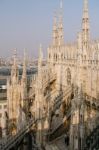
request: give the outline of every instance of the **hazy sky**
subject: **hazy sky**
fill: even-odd
[[[44,53],[46,53],[46,49],[51,42],[52,35],[53,15],[55,9],[59,10],[59,6],[60,0],[0,0],[0,57],[3,56],[11,56],[12,54],[12,50],[17,47],[18,53],[22,55],[24,47],[25,48],[26,47],[30,56],[36,57],[38,53],[38,49],[41,42],[42,44],[44,49]],[[77,33],[80,29],[81,28],[82,8],[83,0],[62,0],[64,1],[63,5],[64,19],[64,28],[65,42],[74,41],[76,40]],[[92,38],[99,38],[99,0],[89,0],[90,15],[91,31]]]

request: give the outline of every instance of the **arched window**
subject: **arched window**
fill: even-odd
[[[67,70],[67,85],[71,85],[71,72],[69,68]]]
[[[98,53],[97,50],[94,54],[94,60],[98,60]]]
[[[58,60],[57,55],[56,53],[56,62]]]
[[[49,60],[51,57],[50,52],[49,54]]]

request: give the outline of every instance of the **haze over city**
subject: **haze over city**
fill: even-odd
[[[11,51],[15,48],[17,48],[18,52],[18,54],[23,54],[23,49],[27,47],[29,56],[33,57],[37,57],[38,55],[38,51],[40,43],[42,43],[44,51],[45,57],[46,55],[47,48],[51,42],[52,33],[52,29],[54,12],[55,8],[57,11],[57,6],[59,9],[59,5],[60,1],[58,0],[29,0],[0,0],[0,57],[6,57],[11,56],[13,52]],[[77,33],[81,28],[82,8],[82,0],[75,0],[77,1],[72,0],[68,0],[68,1],[64,0],[63,3],[64,26],[64,30],[65,42],[69,42],[77,40],[76,39]],[[97,0],[90,0],[89,3],[90,13],[91,33],[92,37],[96,40],[99,36],[98,28],[99,26],[99,16],[98,18],[99,10],[99,1]]]

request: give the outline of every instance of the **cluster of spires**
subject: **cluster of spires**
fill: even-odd
[[[17,58],[17,51],[18,50],[14,49],[13,62],[11,73],[11,78],[12,80],[14,75],[16,77],[16,81],[11,82],[13,83],[18,81],[19,70],[18,72]],[[27,74],[26,76],[27,72],[27,60],[26,49],[24,49],[24,53],[23,64],[23,69],[22,80],[25,81],[27,77],[26,78]],[[38,66],[38,70],[40,71],[42,65],[43,55],[42,46],[40,43],[39,53]]]
[[[56,45],[61,46],[64,44],[63,26],[63,14],[62,16],[63,12],[62,14],[63,10],[63,0],[60,0],[60,9],[58,19],[55,12],[55,14],[54,18],[53,33],[53,45],[56,46]],[[89,29],[89,21],[88,6],[88,0],[84,0],[83,16],[82,19],[82,45],[83,47],[82,48],[87,50],[89,45],[90,36]],[[15,48],[14,53],[13,59],[14,58],[12,69],[12,77],[14,73],[15,77],[16,76],[18,75],[17,60],[17,52]],[[22,78],[25,78],[26,76],[26,50],[24,50],[24,54],[23,69],[23,73]],[[39,59],[38,64],[40,65],[43,58],[42,59],[43,55],[42,50],[42,46],[40,45],[39,55]]]
[[[60,46],[64,44],[64,40],[63,27],[63,14],[62,16],[63,12],[62,14],[63,10],[63,2],[64,1],[60,0],[60,8],[59,15],[57,18],[56,12],[54,17],[53,32],[53,45],[56,46],[56,45]],[[82,42],[82,49],[86,49],[87,50],[89,46],[90,35],[89,30],[90,30],[89,27],[89,20],[88,5],[88,0],[84,0],[83,14],[82,21],[82,30],[81,34]]]

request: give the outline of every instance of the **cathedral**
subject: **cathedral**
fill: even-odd
[[[26,129],[28,133],[31,126],[34,134],[33,135],[35,143],[32,149],[28,148],[26,149],[33,150],[31,149],[38,150],[90,150],[99,150],[99,87],[99,40],[91,40],[90,33],[90,28],[88,6],[88,0],[83,0],[83,8],[82,27],[77,35],[76,42],[71,44],[65,44],[64,39],[63,14],[63,4],[61,1],[60,6],[59,15],[55,15],[53,21],[52,42],[47,50],[47,60],[46,65],[43,65],[43,54],[42,47],[40,44],[39,52],[38,65],[38,69],[37,73],[33,75],[30,84],[27,89],[27,75],[26,70],[27,66],[26,59],[26,54],[24,54],[23,69],[23,73],[21,79],[19,78],[18,67],[17,62],[16,49],[14,53],[13,63],[11,71],[11,76],[7,83],[7,93],[8,123],[7,125],[8,131],[12,136],[16,135],[17,136],[22,129],[24,124],[26,124]],[[31,124],[31,120],[36,121],[32,123]],[[27,130],[27,124],[30,128]],[[20,150],[24,150],[24,148],[20,148]],[[17,141],[16,145],[19,143]]]

